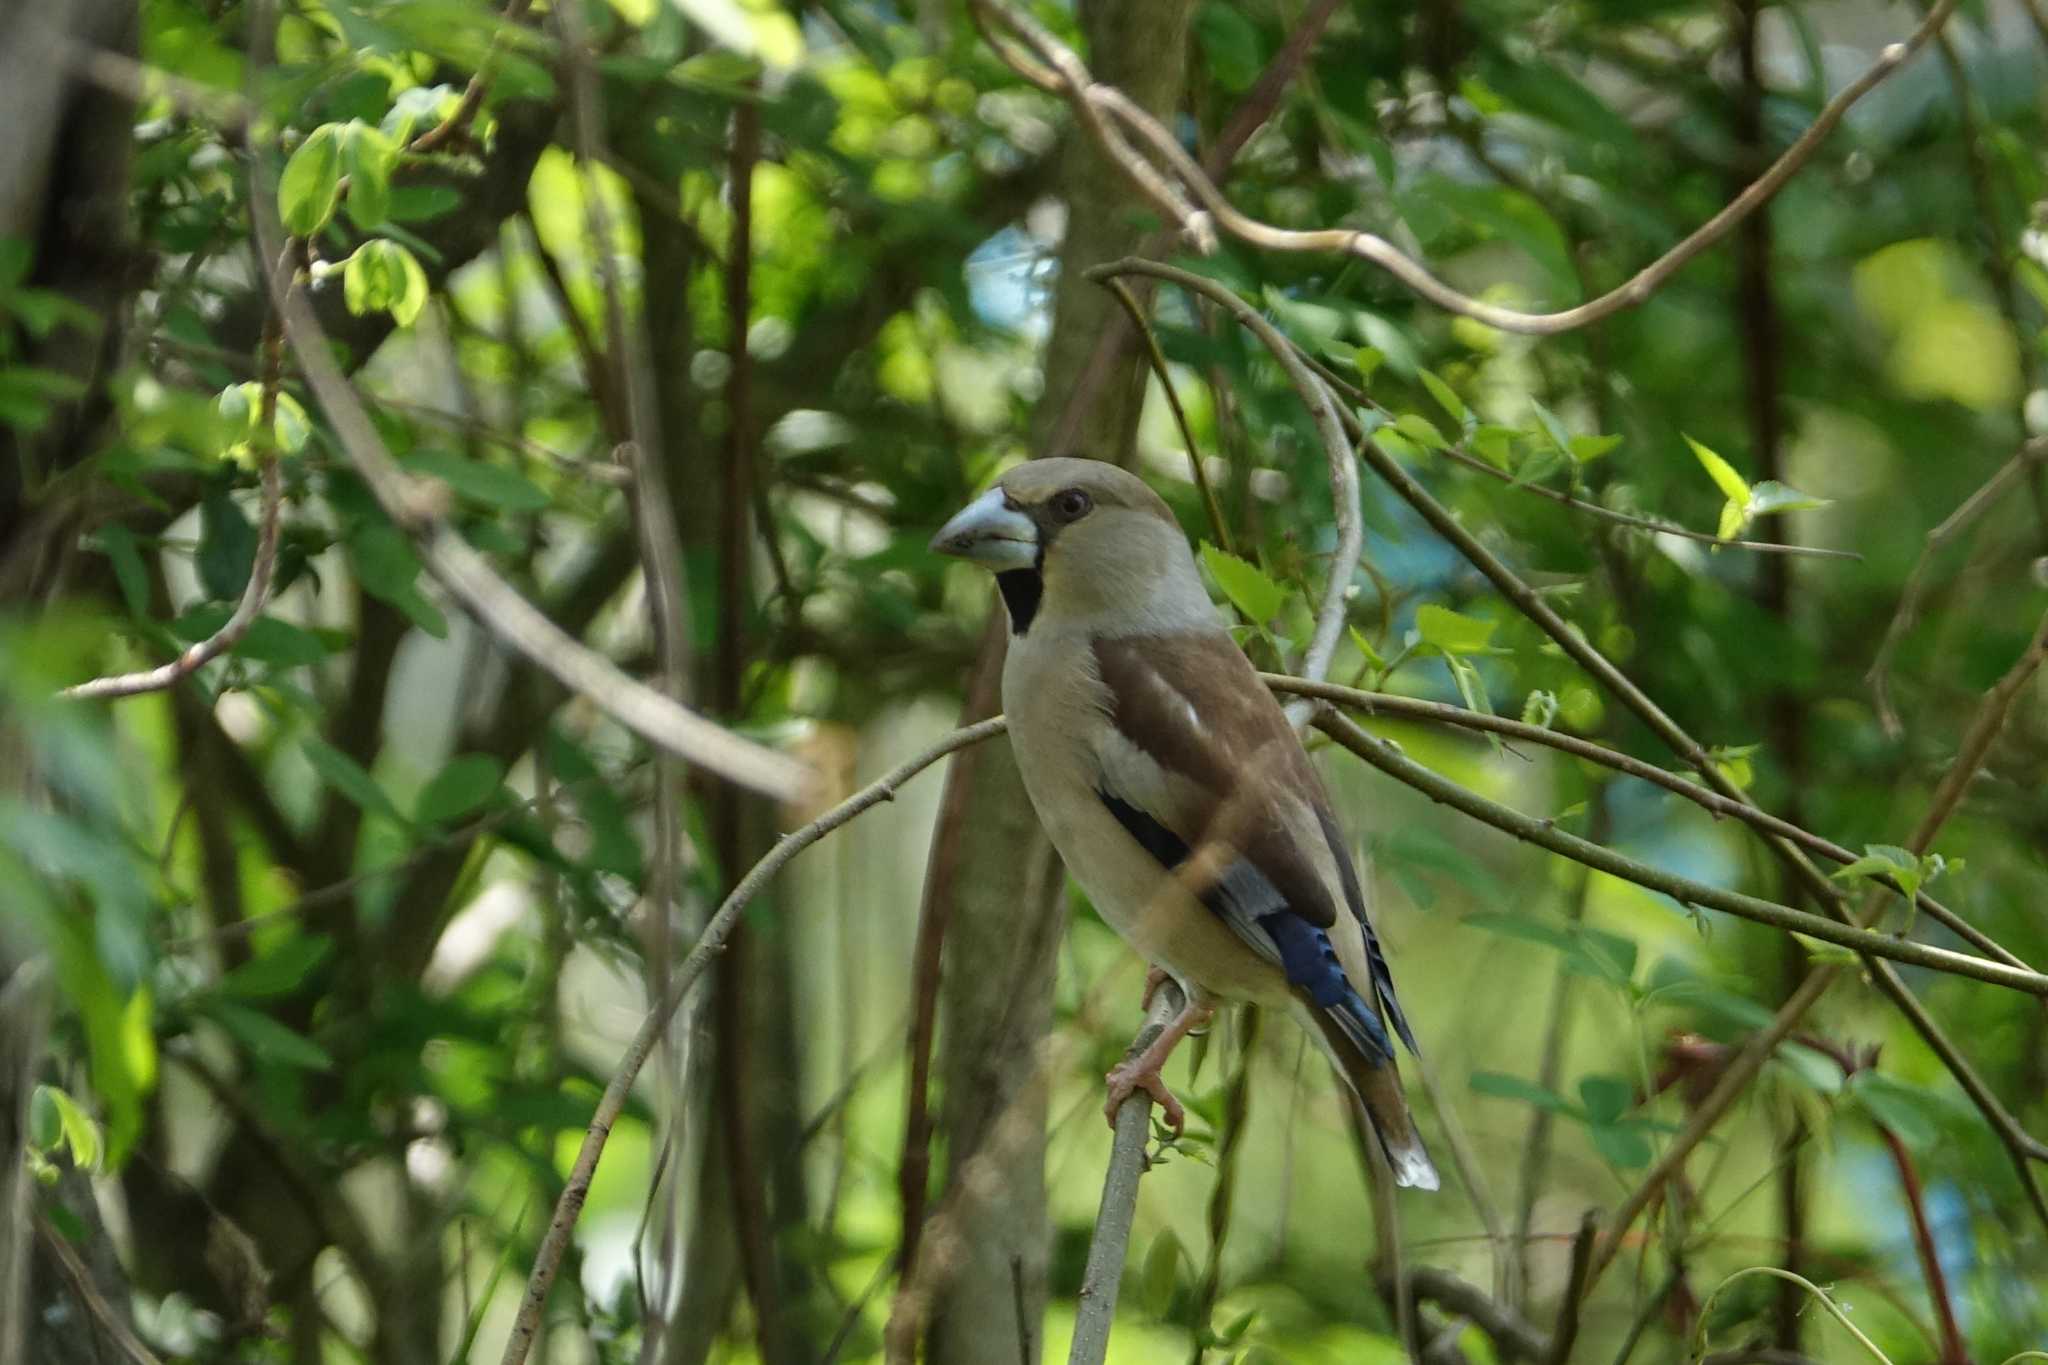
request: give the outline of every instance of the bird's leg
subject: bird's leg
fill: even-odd
[[[1120,1105],[1136,1091],[1142,1089],[1159,1104],[1169,1125],[1177,1137],[1185,1126],[1185,1111],[1162,1080],[1161,1070],[1177,1044],[1191,1031],[1207,1024],[1214,1014],[1214,1006],[1190,997],[1180,1012],[1139,1056],[1125,1060],[1106,1074],[1108,1094],[1104,1109],[1105,1116],[1113,1129]]]
[[[1148,968],[1141,1000],[1141,1012],[1149,1012],[1155,994],[1162,985],[1172,979],[1171,974],[1161,967],[1155,965]]]

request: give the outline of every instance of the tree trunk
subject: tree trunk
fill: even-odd
[[[938,1061],[949,1190],[956,1191],[916,1270],[931,1295],[927,1353],[932,1365],[984,1365],[991,1361],[1037,1360],[1045,1300],[1049,1236],[1043,1168],[1046,1092],[1040,1045],[1049,1029],[1057,947],[1064,920],[1064,876],[1033,815],[1008,746],[990,744],[954,762],[934,839],[923,914],[945,934],[939,1008],[942,1041]],[[1077,434],[1064,450],[1044,450],[1117,305],[1081,272],[1135,248],[1144,216],[1093,143],[1077,130],[1061,153],[1060,184],[1068,212],[1042,396],[1032,426],[1037,455],[1077,453],[1128,463],[1145,390],[1145,362],[1133,346],[1067,427]],[[1101,0],[1081,6],[1091,68],[1154,114],[1170,114],[1183,95],[1190,0]],[[970,686],[966,721],[995,710],[1007,626],[995,609]]]

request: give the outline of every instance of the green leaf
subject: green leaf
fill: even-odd
[[[424,597],[417,582],[421,566],[408,538],[388,521],[367,520],[359,524],[348,538],[348,547],[359,584],[366,591],[400,609],[417,626],[435,636],[445,638],[448,624],[438,609]]]
[[[1346,625],[1349,637],[1354,647],[1369,666],[1375,669],[1385,669],[1386,663],[1379,652],[1356,626]]]
[[[1249,621],[1262,627],[1268,626],[1279,614],[1285,602],[1286,591],[1254,564],[1206,542],[1201,545],[1201,557],[1212,578],[1237,610]]]
[[[502,777],[502,766],[496,758],[482,754],[469,754],[455,757],[423,787],[415,801],[415,819],[422,823],[444,823],[465,815],[484,805],[498,791]]]
[[[1844,1077],[1840,1065],[1831,1058],[1814,1049],[1795,1042],[1786,1042],[1777,1050],[1776,1059],[1810,1088],[1823,1095],[1835,1095],[1844,1088]]]
[[[1498,622],[1471,617],[1433,604],[1424,604],[1417,609],[1416,626],[1423,643],[1447,654],[1458,654],[1479,652],[1485,650]]]
[[[201,1003],[204,1013],[216,1021],[257,1060],[296,1069],[328,1071],[334,1066],[330,1055],[312,1040],[263,1013],[224,999],[212,998]]]
[[[317,635],[294,624],[269,616],[261,616],[251,623],[247,632],[232,651],[235,656],[278,667],[302,667],[316,665],[327,659],[331,652],[327,644]]]
[[[1571,951],[1575,946],[1575,941],[1568,929],[1523,914],[1495,911],[1482,911],[1466,915],[1459,922],[1464,926],[1544,945],[1563,951]]]
[[[1512,444],[1522,434],[1512,428],[1496,425],[1482,425],[1475,430],[1469,439],[1470,448],[1489,463],[1505,473],[1512,469]]]
[[[1394,423],[1395,429],[1408,437],[1418,445],[1428,449],[1439,450],[1446,448],[1448,443],[1436,426],[1420,413],[1402,413]]]
[[[271,998],[295,991],[328,955],[333,946],[331,937],[324,934],[294,934],[261,954],[241,964],[221,979],[220,990],[229,995],[251,999]]]
[[[1930,1094],[1881,1072],[1863,1070],[1852,1077],[1845,1089],[1874,1121],[1891,1130],[1908,1148],[1918,1151],[1932,1147],[1939,1137],[1939,1130],[1929,1111],[1936,1102]]]
[[[287,229],[297,237],[311,237],[331,219],[338,199],[341,164],[340,130],[335,124],[317,127],[293,153],[282,172],[279,184],[279,212]]]
[[[1753,486],[1747,504],[1747,511],[1752,518],[1775,513],[1817,509],[1831,505],[1831,500],[1807,494],[1775,480],[1764,480]]]
[[[1159,1233],[1147,1251],[1139,1276],[1140,1300],[1144,1308],[1155,1317],[1165,1317],[1172,1305],[1184,1253],[1176,1235],[1169,1229]]]
[[[400,327],[409,326],[423,309],[430,293],[425,275],[411,251],[399,243],[382,237],[365,242],[350,256],[344,266],[344,300],[351,313],[363,315],[381,311],[389,313]]]
[[[1633,1125],[1608,1125],[1594,1124],[1588,1131],[1596,1150],[1612,1165],[1621,1169],[1638,1169],[1649,1165],[1654,1155],[1652,1144],[1642,1129]]]
[[[339,794],[368,812],[375,812],[401,824],[405,823],[404,818],[372,775],[349,756],[317,736],[309,736],[302,741],[302,751],[321,778]]]
[[[1623,1078],[1605,1075],[1593,1075],[1582,1078],[1579,1085],[1580,1099],[1590,1118],[1597,1124],[1611,1124],[1634,1106],[1634,1087]]]
[[[1689,436],[1683,437],[1698,460],[1731,505],[1739,510],[1748,507],[1751,495],[1751,488],[1735,469],[1721,456]]]
[[[1719,539],[1728,540],[1737,537],[1744,528],[1747,521],[1745,504],[1730,500],[1723,505],[1717,526],[1716,534]]]
[[[1572,437],[1563,422],[1542,403],[1531,398],[1531,406],[1537,417],[1540,429],[1554,451],[1561,455],[1570,456]]]
[[[1196,14],[1193,27],[1204,60],[1219,85],[1233,94],[1243,93],[1256,81],[1266,62],[1259,30],[1236,5],[1210,0]]]
[[[1373,375],[1385,361],[1385,354],[1377,348],[1370,346],[1360,346],[1354,350],[1352,358],[1353,364],[1359,375],[1361,384],[1369,383]]]
[[[341,136],[341,166],[349,181],[346,207],[349,217],[361,228],[368,230],[381,225],[389,217],[391,206],[391,179],[399,157],[399,146],[390,136],[360,120],[352,120],[343,130]]]
[[[519,473],[501,466],[447,452],[429,450],[414,452],[402,461],[412,472],[440,479],[464,497],[511,512],[530,512],[547,508],[551,502],[549,495]]]
[[[1638,956],[1638,945],[1628,937],[1581,925],[1575,928],[1573,947],[1567,957],[1566,967],[1577,974],[1625,986],[1632,980]]]
[[[1447,383],[1428,369],[1419,369],[1417,373],[1420,381],[1424,387],[1453,420],[1461,425],[1468,421],[1469,411],[1464,403]]]
[[[1562,1096],[1536,1083],[1506,1074],[1482,1070],[1472,1073],[1469,1084],[1472,1091],[1493,1097],[1517,1100],[1550,1112],[1568,1116],[1583,1118],[1583,1111]]]
[[[1895,845],[1866,845],[1864,855],[1832,872],[1831,877],[1838,880],[1867,879],[1885,875],[1916,875],[1919,867],[1919,858],[1909,850]]]
[[[55,1147],[59,1138],[68,1150],[74,1165],[81,1171],[97,1172],[106,1154],[104,1135],[99,1125],[65,1090],[49,1085],[36,1085],[31,1098],[31,1131],[38,1145],[46,1150]],[[54,1119],[55,1133],[46,1135],[50,1121]]]
[[[302,450],[310,436],[311,428],[310,420],[300,402],[289,393],[281,392],[276,395],[273,434],[278,450],[287,455],[296,455]]]
[[[100,550],[108,556],[125,606],[133,617],[144,620],[149,614],[149,584],[147,570],[137,547],[133,533],[124,525],[110,521],[97,532]]]
[[[219,602],[239,599],[252,573],[258,538],[256,531],[226,488],[216,487],[208,491],[201,503],[201,538],[194,562],[201,584],[208,597]]]
[[[1623,438],[1618,435],[1587,435],[1572,437],[1568,443],[1568,450],[1573,459],[1582,465],[1606,455],[1621,445]]]

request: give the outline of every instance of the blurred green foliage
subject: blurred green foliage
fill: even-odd
[[[557,620],[644,675],[656,667],[628,500],[605,279],[615,274],[648,344],[694,661],[746,641],[730,724],[864,779],[939,729],[955,708],[987,605],[981,582],[925,553],[931,528],[1016,457],[1038,392],[1066,110],[1004,69],[953,6],[720,0],[586,3],[607,161],[579,164],[557,21],[507,28],[483,0],[299,0],[279,8],[275,61],[251,73],[248,5],[143,0],[129,195],[134,282],[121,315],[104,319],[39,283],[63,241],[0,243],[0,418],[25,453],[0,553],[64,565],[54,582],[8,577],[0,657],[10,784],[0,795],[0,944],[53,963],[61,1004],[31,1123],[38,1171],[89,1168],[126,1217],[123,1250],[145,1336],[167,1357],[225,1361],[462,1359],[495,1351],[564,1171],[642,997],[655,773],[629,734],[496,650],[432,583],[287,364],[275,419],[287,490],[275,595],[244,639],[171,692],[108,705],[53,700],[65,683],[168,660],[227,621],[255,559],[262,322],[249,187],[276,175],[282,220],[311,247],[307,286],[389,445],[462,535]],[[1360,421],[1772,809],[1867,855],[1841,876],[1908,875],[2029,962],[2048,961],[2048,707],[2036,682],[1929,859],[1900,849],[1977,704],[2048,609],[2045,471],[2017,480],[1915,577],[1927,534],[2014,455],[2043,401],[2043,37],[1997,4],[1963,9],[1948,39],[1867,97],[1756,230],[1706,254],[1643,305],[1585,332],[1537,342],[1445,316],[1361,263],[1225,248],[1200,262],[1371,398]],[[1377,231],[1489,301],[1555,309],[1612,288],[1721,206],[1911,14],[1846,5],[1763,9],[1762,87],[1744,84],[1726,6],[1621,0],[1571,7],[1477,0],[1457,6],[1343,6],[1225,182],[1235,203],[1272,223]],[[1580,1211],[1614,1205],[1685,1119],[1723,1047],[1762,1026],[1801,966],[1796,945],[1520,849],[1334,759],[1325,764],[1378,882],[1381,926],[1435,1078],[1425,1129],[1460,1128],[1490,1200],[1529,1232],[1525,1310],[1549,1324]],[[1731,1271],[1796,1258],[1896,1360],[1932,1357],[1933,1314],[1882,1127],[1910,1151],[1972,1356],[1989,1361],[2048,1339],[2048,1236],[1979,1115],[1918,1036],[1862,982],[1837,987],[1809,1030],[1879,1059],[1849,1075],[1812,1048],[1787,1048],[1587,1307],[1583,1358],[1604,1360],[1641,1314],[1640,1360],[1679,1360],[1699,1306]],[[1199,1290],[1234,1026],[1183,1081],[1196,1129],[1146,1181],[1112,1361],[1359,1362],[1401,1358],[1369,1261],[1371,1213],[1333,1088],[1288,1027],[1260,1035],[1217,1294]],[[879,1359],[895,1243],[909,940],[934,796],[921,788],[813,853],[754,917],[787,923],[796,1067],[761,1074],[799,1105],[810,1197],[779,1235],[820,1284],[802,1358]],[[1155,321],[1239,554],[1223,553],[1156,391],[1135,457],[1182,518],[1262,666],[1297,656],[1335,536],[1316,432],[1256,341],[1164,291]],[[1367,481],[1368,543],[1334,677],[1552,724],[1668,766],[1677,761],[1388,492]],[[1664,792],[1553,756],[1388,721],[1374,726],[1447,775],[1638,857],[1781,899],[1795,895],[1760,845]],[[1064,1353],[1105,1153],[1094,1087],[1123,1044],[1136,964],[1079,906],[1057,997],[1047,1359]],[[552,1316],[547,1359],[636,1360],[643,1335],[635,1233],[656,1172],[682,1164],[650,1087],[615,1133]],[[1912,972],[1908,982],[2030,1132],[2048,1133],[2048,1036],[2035,1001]],[[1200,4],[1181,136],[1205,146],[1286,40],[1297,5]],[[1488,1284],[1495,1264],[1465,1192],[1403,1204],[1408,1257]],[[729,884],[711,790],[691,785],[682,822],[681,925]],[[1529,486],[1709,534],[1795,540],[1858,558],[1771,559],[1585,516]],[[1755,1278],[1715,1300],[1715,1341],[1768,1337],[1778,1288]],[[213,1217],[237,1228],[263,1273],[253,1302],[193,1250]],[[760,121],[748,243],[734,242],[731,130],[743,109]],[[1866,678],[1911,579],[1927,593],[1887,663],[1901,728],[1883,725]],[[51,339],[114,330],[109,364],[84,376],[50,362]],[[756,1360],[751,1313],[725,1300],[710,1359]],[[157,73],[232,102],[251,90],[247,140]],[[92,414],[58,458],[29,459],[36,435],[84,402]],[[480,69],[488,89],[473,122],[419,153]],[[759,497],[732,503],[719,454],[738,431]],[[1789,1253],[1777,1204],[1795,1143],[1802,1245]],[[1816,1317],[1800,1328],[1817,1358],[1850,1359],[1848,1340]],[[743,245],[752,302],[742,327],[727,315]],[[1949,942],[1892,900],[1885,924]],[[722,560],[721,525],[759,528]],[[1498,1358],[1472,1325],[1466,1359]]]

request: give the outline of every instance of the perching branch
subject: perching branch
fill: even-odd
[[[1326,456],[1338,539],[1310,642],[1299,668],[1307,681],[1319,682],[1327,671],[1343,632],[1351,576],[1363,547],[1361,496],[1355,459],[1334,398],[1328,387],[1302,362],[1291,343],[1254,310],[1231,294],[1225,306],[1265,344],[1286,375],[1314,422]],[[1109,1291],[1095,1290],[1107,1303],[1100,1311],[1100,1336],[1087,1338],[1092,1354],[1083,1354],[1084,1338],[1078,1321],[1070,1365],[1097,1365],[1105,1351],[1115,1298],[1114,1277],[1121,1272],[1129,1229],[1128,1207],[1119,1222],[1111,1217],[1114,1199],[1135,1202],[1137,1181],[1142,1174],[1144,1118],[1128,1119],[1133,1107],[1128,1099],[1117,1112],[1111,1162],[1105,1176],[1102,1213],[1089,1261],[1091,1274],[1097,1271],[1099,1257],[1112,1282]],[[1110,265],[1091,268],[1085,275],[1116,292],[1141,328],[1144,320],[1117,277],[1129,273],[1173,280],[1182,272],[1131,257]],[[1304,700],[1287,705],[1287,716],[1297,730],[1312,720],[1316,703]],[[1084,1281],[1083,1314],[1096,1308]],[[1136,1056],[1149,1040],[1143,1030],[1130,1055]],[[1137,1129],[1135,1141],[1126,1141],[1126,1123]],[[1190,458],[1199,463],[1200,457],[1190,441]],[[1149,1115],[1149,1099],[1139,1112]],[[1102,1245],[1107,1235],[1115,1245]]]
[[[952,732],[777,843],[734,888],[708,922],[696,945],[675,971],[666,996],[654,1004],[625,1051],[596,1108],[540,1246],[500,1365],[523,1365],[540,1325],[542,1311],[586,1197],[599,1159],[637,1077],[678,1005],[720,951],[744,908],[798,853],[873,807],[893,799],[900,785],[943,757],[1006,731],[1006,719],[997,717]]]
[[[1134,1217],[1140,1177],[1143,1173],[1153,1099],[1141,1087],[1128,1096],[1115,1114],[1113,1143],[1097,1218],[1078,1296],[1069,1365],[1100,1365],[1105,1359]],[[1154,1041],[1186,1003],[1178,983],[1168,979],[1158,990],[1145,1021],[1125,1055],[1127,1060],[1138,1056]]]
[[[1586,303],[1553,313],[1528,313],[1487,303],[1455,290],[1381,236],[1352,229],[1286,230],[1240,213],[1180,145],[1175,135],[1112,87],[1098,83],[1076,54],[1008,0],[974,0],[975,8],[994,18],[1031,51],[1028,56],[1006,41],[992,42],[995,53],[1030,83],[1066,98],[1087,130],[1149,200],[1204,253],[1213,248],[1217,228],[1253,246],[1273,251],[1349,254],[1385,270],[1430,303],[1501,330],[1530,335],[1555,335],[1589,325],[1639,304],[1777,193],[1816,153],[1856,102],[1897,70],[1939,31],[1959,1],[1940,0],[1905,40],[1885,47],[1870,67],[1823,106],[1813,123],[1767,170],[1704,224],[1623,284]],[[1135,135],[1145,148],[1134,147],[1127,135]]]
[[[808,766],[723,729],[621,671],[614,663],[567,634],[500,577],[443,517],[439,494],[404,471],[390,455],[349,382],[332,360],[322,325],[295,286],[274,278],[271,282],[273,300],[307,383],[322,405],[349,460],[393,522],[412,536],[428,571],[493,634],[644,739],[726,779],[780,800],[794,799],[812,782]],[[281,235],[272,193],[257,196],[256,223],[267,256]]]
[[[94,679],[60,690],[58,697],[69,700],[94,700],[123,698],[168,689],[240,643],[268,603],[275,575],[280,540],[283,482],[275,435],[276,406],[281,382],[282,329],[279,314],[274,309],[266,322],[262,345],[261,397],[252,443],[256,447],[262,499],[257,543],[247,584],[230,618],[214,634],[184,650],[176,659],[156,668]],[[287,277],[296,265],[287,253],[278,254],[272,278]]]

